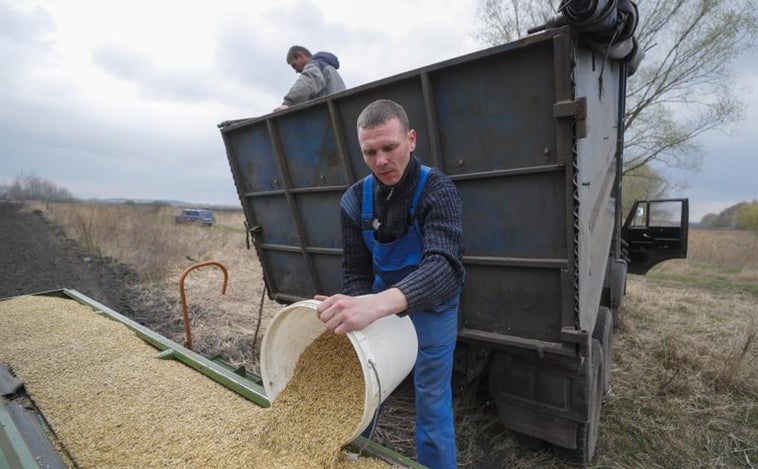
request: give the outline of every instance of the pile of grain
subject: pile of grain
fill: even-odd
[[[0,361],[24,381],[28,392],[45,415],[59,439],[80,468],[119,467],[242,467],[252,468],[305,467],[324,467],[310,455],[282,451],[258,440],[272,431],[281,435],[280,444],[289,444],[284,435],[305,439],[309,432],[266,427],[274,422],[284,426],[287,422],[267,415],[273,411],[261,408],[177,361],[156,359],[157,351],[120,323],[111,320],[74,301],[60,298],[36,296],[16,298],[0,302]],[[355,462],[339,456],[339,448],[330,447],[331,456],[315,455],[316,460],[335,460],[335,467],[388,467],[383,463],[365,457]],[[318,404],[299,410],[324,419],[320,424],[339,425],[327,421],[326,402],[318,399]],[[308,448],[322,448],[320,443],[299,445],[298,452]],[[306,385],[305,393],[324,393]],[[302,417],[301,421],[313,425],[314,417]],[[304,467],[303,460],[313,462]]]

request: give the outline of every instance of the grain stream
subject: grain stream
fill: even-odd
[[[302,466],[328,467],[333,465],[341,447],[345,444],[361,420],[364,402],[364,382],[361,367],[354,349],[345,335],[337,335],[328,330],[314,340],[303,352],[298,361],[292,378],[275,400],[270,411],[265,413],[263,428],[270,429],[259,438],[267,447],[282,451],[291,451],[304,457],[298,462]]]

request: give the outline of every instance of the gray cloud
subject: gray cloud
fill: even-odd
[[[54,22],[51,16],[43,10],[38,8],[29,13],[12,8],[9,3],[4,2],[0,2],[0,38],[11,42],[17,45],[22,44],[34,44],[44,41],[46,33],[54,31]]]
[[[98,45],[92,52],[93,62],[104,70],[112,74],[117,77],[130,81],[142,81],[148,79],[155,74],[155,68],[152,62],[143,54],[131,50],[118,44],[110,43]]]
[[[290,8],[276,8],[255,21],[247,17],[239,17],[229,18],[218,26],[218,48],[215,59],[216,65],[226,78],[236,80],[240,83],[258,87],[261,91],[280,96],[284,95],[296,78],[295,72],[286,64],[285,56],[289,47],[296,44],[304,46],[314,53],[321,50],[328,50],[339,56],[360,45],[354,38],[364,35],[345,25],[329,21],[313,3],[308,1],[302,1]],[[251,28],[250,24],[265,25],[261,28]]]
[[[77,196],[183,199],[200,203],[236,203],[236,196],[217,123],[224,119],[244,116],[203,117],[207,107],[197,107],[184,117],[177,111],[166,111],[164,115],[126,115],[121,108],[109,109],[109,97],[95,95],[92,90],[80,88],[74,80],[63,75],[45,74],[60,60],[47,36],[56,27],[49,16],[41,9],[29,14],[14,10],[0,2],[0,62],[6,64],[0,78],[0,183],[8,183],[17,176],[31,172],[70,190]],[[162,70],[146,56],[113,43],[103,43],[91,53],[96,65],[115,77],[137,84],[142,95],[153,100],[170,100],[201,106],[210,99],[226,102],[249,98],[245,91],[227,87],[217,77],[214,70]],[[277,104],[272,97],[271,107]]]
[[[123,121],[116,115],[105,117],[77,108],[71,109],[57,104],[31,105],[27,102],[12,102],[0,109],[0,164],[2,171],[0,182],[9,182],[15,176],[32,171],[37,175],[69,189],[77,196],[116,196],[136,198],[177,199],[210,203],[234,203],[236,198],[221,138],[214,122],[192,124],[190,130],[178,128],[171,122],[158,123],[147,120],[143,122]]]
[[[0,95],[7,93],[14,94],[24,86],[29,68],[34,64],[45,60],[50,55],[47,40],[48,34],[53,31],[55,26],[53,20],[45,11],[37,9],[30,13],[14,9],[8,4],[0,1],[0,61],[3,65],[3,70],[0,74]]]
[[[269,95],[275,97],[265,109],[272,109],[286,92],[297,77],[285,60],[286,51],[293,44],[302,44],[315,52],[319,50],[329,50],[341,54],[334,48],[351,44],[349,37],[361,37],[346,26],[327,21],[312,2],[301,2],[290,9],[278,8],[254,18],[247,15],[228,17],[217,25],[217,43],[213,69],[180,69],[166,70],[150,60],[145,53],[138,52],[125,45],[110,43],[99,44],[92,52],[93,63],[116,78],[138,84],[141,95],[155,99],[185,101],[204,101],[213,100],[231,105],[245,98],[245,94]],[[318,44],[311,39],[315,37],[319,39]],[[359,44],[350,45],[357,48]]]
[[[218,40],[219,44],[215,57],[215,62],[220,72],[226,79],[257,87],[264,91],[279,94],[283,88],[283,84],[289,81],[293,81],[295,76],[285,63],[282,53],[255,32],[236,22],[232,24],[225,24],[219,28]]]
[[[210,100],[213,96],[211,92],[214,88],[213,84],[214,78],[209,71],[197,70],[166,70],[160,69],[144,54],[136,52],[118,44],[109,43],[97,46],[92,52],[93,62],[99,67],[118,78],[135,83],[140,86],[140,91],[143,96],[159,100],[194,101]]]

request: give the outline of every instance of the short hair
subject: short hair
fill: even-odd
[[[286,58],[288,64],[295,59],[297,55],[301,54],[307,57],[311,57],[312,55],[308,49],[302,46],[294,45],[288,50]]]
[[[410,130],[410,123],[407,115],[403,107],[399,104],[391,100],[385,99],[380,99],[371,103],[364,108],[358,117],[357,124],[357,128],[370,129],[376,127],[388,121],[393,118],[397,118],[406,132]]]

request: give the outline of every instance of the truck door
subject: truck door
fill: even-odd
[[[665,260],[675,258],[685,258],[687,253],[688,227],[688,199],[667,199],[635,202],[622,228],[623,250],[628,260],[628,273],[643,275],[656,264]]]

